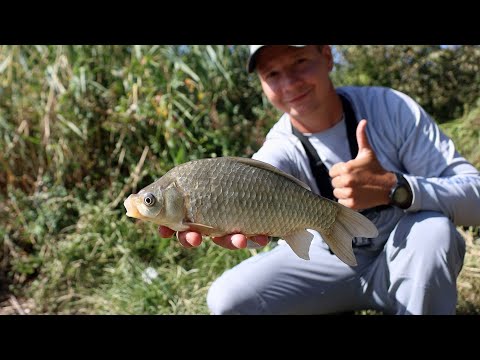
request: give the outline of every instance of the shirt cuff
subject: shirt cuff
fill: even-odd
[[[413,212],[421,210],[421,205],[422,207],[421,201],[420,190],[418,182],[416,178],[416,177],[410,175],[402,174],[403,176],[410,186],[412,193],[413,197],[411,206],[404,211]]]

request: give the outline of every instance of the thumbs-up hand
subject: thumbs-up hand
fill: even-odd
[[[369,208],[389,203],[389,195],[390,189],[396,184],[396,177],[392,172],[388,172],[382,167],[369,143],[366,131],[367,121],[364,119],[359,122],[356,133],[357,141],[359,150],[356,158],[347,162],[336,163],[331,169],[329,174],[332,179],[332,185],[334,189],[333,195],[338,198],[340,203],[350,208],[358,210]]]

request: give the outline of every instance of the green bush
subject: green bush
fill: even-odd
[[[337,46],[338,58],[337,70],[334,75],[337,84],[374,85],[392,87],[409,95],[420,103],[440,124],[462,116],[477,106],[477,101],[480,97],[480,46],[476,45],[453,46],[443,47],[439,45],[389,45],[356,45],[352,46]]]

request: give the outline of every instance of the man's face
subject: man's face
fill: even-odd
[[[327,95],[331,87],[329,73],[333,67],[333,62],[330,46],[323,46],[321,51],[315,44],[300,48],[283,45],[272,45],[261,49],[256,60],[256,67],[264,92],[271,103],[280,110],[288,113],[293,117],[299,119],[305,118],[315,113],[327,99]]]

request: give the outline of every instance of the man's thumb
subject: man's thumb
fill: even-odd
[[[357,127],[356,134],[359,151],[359,155],[363,150],[371,150],[371,147],[368,140],[366,132],[367,120],[363,119],[359,123]]]

